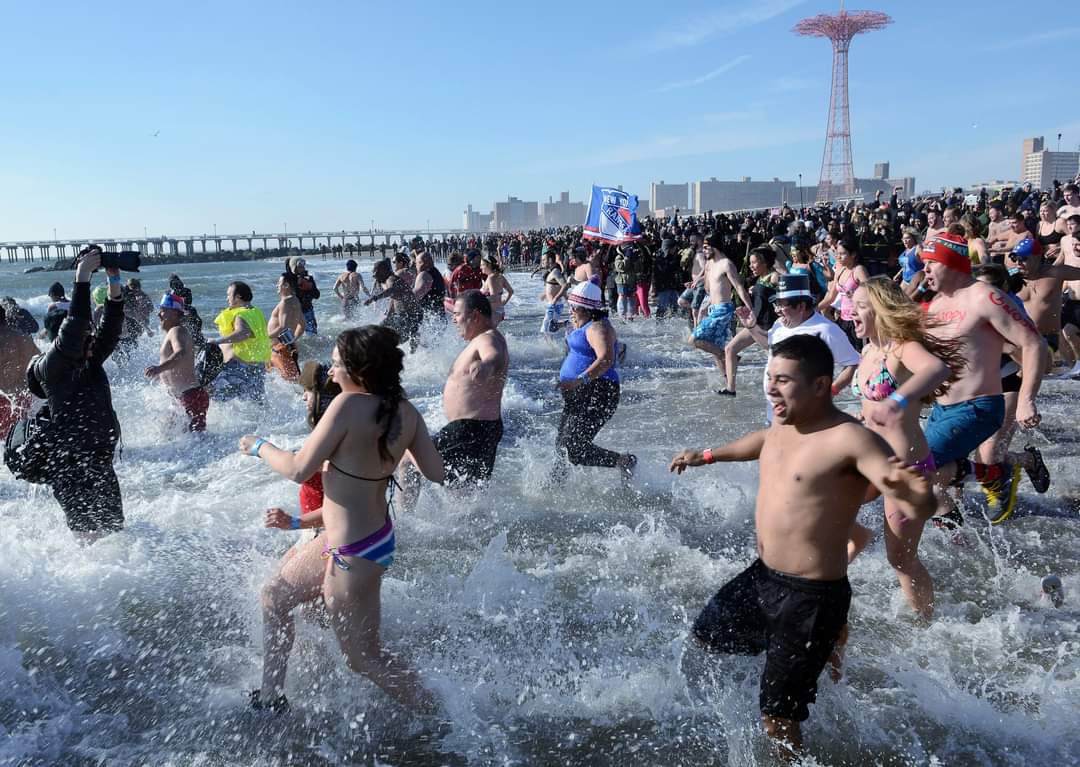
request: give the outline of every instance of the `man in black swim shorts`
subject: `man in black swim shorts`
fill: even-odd
[[[929,478],[903,464],[880,437],[834,407],[831,396],[833,360],[829,347],[815,335],[795,335],[773,345],[767,369],[767,394],[773,415],[772,425],[719,448],[685,451],[675,456],[669,469],[681,474],[687,468],[723,461],[759,461],[760,481],[756,504],[757,560],[714,595],[693,626],[693,635],[705,648],[719,653],[766,654],[759,704],[765,730],[786,760],[801,751],[801,722],[809,717],[808,705],[816,699],[817,679],[833,651],[842,649],[851,594],[847,576],[847,538],[870,483],[896,502],[899,512],[910,520],[930,518],[936,507]]]
[[[505,339],[493,325],[491,305],[487,297],[478,290],[467,290],[455,298],[453,316],[460,335],[468,342],[453,364],[444,387],[443,406],[448,423],[434,438],[435,445],[442,455],[448,483],[451,487],[481,482],[491,477],[498,445],[502,437],[501,400],[507,376],[509,357]],[[407,502],[415,499],[414,491],[419,492],[414,472],[407,472],[404,483],[408,493]]]

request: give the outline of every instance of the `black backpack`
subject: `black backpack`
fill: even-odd
[[[54,430],[48,405],[44,405],[36,414],[25,416],[14,424],[9,430],[4,443],[4,461],[16,479],[38,484],[46,484],[49,480],[51,458],[57,446],[52,438]]]

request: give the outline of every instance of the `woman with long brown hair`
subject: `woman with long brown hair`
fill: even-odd
[[[862,414],[865,425],[883,437],[898,457],[929,475],[937,468],[919,423],[920,401],[929,396],[943,394],[966,364],[957,342],[939,340],[931,334],[926,314],[891,280],[885,277],[874,277],[860,284],[853,294],[854,331],[865,343],[851,389],[862,401]],[[886,499],[885,508],[885,536],[888,561],[896,571],[902,590],[909,603],[921,618],[929,620],[933,613],[934,591],[931,577],[918,557],[917,549],[925,524],[908,520]],[[852,556],[869,541],[869,531],[857,525],[851,550]]]
[[[350,669],[363,674],[404,705],[426,711],[434,711],[435,699],[423,688],[416,673],[380,647],[380,580],[392,562],[396,544],[387,493],[392,486],[394,470],[407,451],[422,473],[433,482],[443,482],[444,468],[421,415],[407,399],[401,385],[403,357],[397,333],[386,327],[369,325],[344,331],[338,337],[333,350],[330,377],[342,389],[298,452],[285,451],[251,434],[240,439],[240,451],[263,459],[274,471],[298,483],[315,473],[322,470],[324,494],[322,509],[325,569],[322,592],[331,622]],[[272,706],[277,700],[274,690],[262,690],[259,703]]]

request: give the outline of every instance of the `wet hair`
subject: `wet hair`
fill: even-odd
[[[356,272],[358,265],[356,261],[350,258],[345,265],[347,271],[352,272]]]
[[[387,278],[393,271],[391,262],[387,257],[375,262],[372,268],[373,275],[376,275],[376,279],[378,279],[377,275],[381,273]]]
[[[404,354],[399,347],[400,337],[393,329],[383,326],[368,325],[343,331],[334,343],[344,368],[352,381],[365,387],[368,392],[381,398],[375,416],[376,424],[386,423],[378,440],[379,455],[386,462],[392,461],[393,457],[388,448],[388,442],[399,434],[398,411],[400,403],[405,397],[401,382]]]
[[[227,286],[233,288],[234,295],[242,301],[249,302],[253,299],[253,294],[249,285],[242,281],[233,281]]]
[[[134,278],[129,278],[128,283],[128,287],[134,290],[141,290],[141,280]]]
[[[817,336],[808,334],[795,334],[773,345],[770,350],[772,357],[792,360],[798,363],[799,372],[809,382],[821,377],[832,378],[834,365],[833,355],[827,344]]]
[[[287,271],[280,274],[281,278],[290,288],[294,296],[298,295],[299,289],[299,280],[296,274],[292,272]]]
[[[492,315],[492,311],[489,298],[479,290],[475,289],[471,289],[462,292],[456,299],[462,301],[463,307],[466,311],[477,310],[485,317],[490,319]]]
[[[403,252],[399,252],[394,255],[393,260],[393,264],[401,264],[408,265],[410,261],[409,256]]]
[[[48,294],[50,298],[57,299],[64,298],[66,294],[64,286],[60,282],[55,282],[48,288]]]
[[[900,344],[908,342],[917,342],[933,355],[944,362],[949,368],[949,377],[933,392],[933,396],[943,396],[966,368],[967,362],[962,352],[962,345],[956,340],[939,339],[930,332],[939,325],[929,319],[926,313],[891,279],[880,275],[871,278],[860,286],[867,294],[875,315],[875,326],[878,337],[883,341]]]
[[[858,262],[860,258],[859,248],[857,240],[849,236],[844,236],[838,239],[837,244],[838,247],[843,247],[847,252],[851,254],[855,262]]]
[[[481,261],[485,264],[495,273],[501,273],[502,269],[499,265],[497,259],[490,255],[484,257]]]

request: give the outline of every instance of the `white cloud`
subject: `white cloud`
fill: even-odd
[[[661,29],[646,44],[646,49],[650,52],[658,52],[678,48],[695,46],[714,36],[732,32],[767,21],[788,11],[804,2],[804,0],[750,0],[741,6],[728,6],[707,14],[701,15]]]
[[[731,70],[750,59],[750,55],[741,55],[736,58],[709,72],[701,76],[687,80],[669,83],[658,88],[652,91],[658,93],[700,85],[710,81]]]

